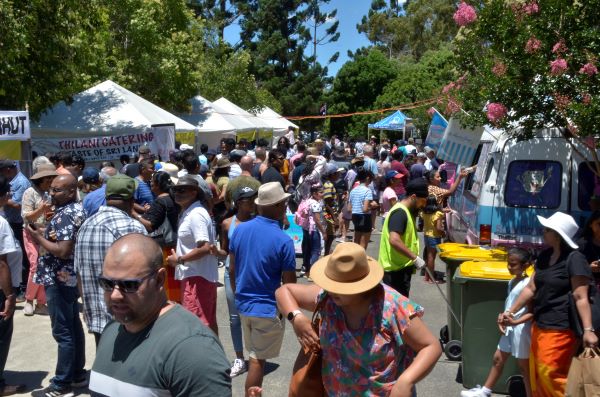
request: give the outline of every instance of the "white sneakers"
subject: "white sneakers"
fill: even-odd
[[[247,371],[247,367],[244,359],[235,359],[232,365],[230,373],[230,377],[232,378],[237,376]]]
[[[34,309],[32,304],[28,302],[24,305],[23,312],[25,316],[33,316],[34,314]]]
[[[28,302],[24,304],[23,312],[25,316],[33,316],[34,314],[39,315],[48,315],[48,309],[46,304],[37,304],[34,310],[33,304],[32,304]]]
[[[490,397],[491,393],[484,391],[482,387],[478,385],[476,385],[478,386],[467,391],[461,391],[460,395],[462,396],[460,397]]]

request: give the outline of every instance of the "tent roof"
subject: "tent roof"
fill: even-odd
[[[393,130],[401,130],[413,120],[407,116],[398,109],[397,111],[381,120],[373,124],[368,124],[368,127],[372,129]]]
[[[270,125],[271,125],[275,132],[287,131],[289,126],[291,126],[298,130],[298,126],[288,120],[284,118],[269,107],[265,107],[255,116]]]
[[[211,102],[199,95],[188,100],[191,106],[191,111],[188,113],[179,113],[177,115],[186,121],[196,126],[196,130],[200,132],[210,132],[233,133],[237,130],[242,129],[248,129],[249,127],[247,123],[234,117],[226,117],[229,115],[223,114],[224,110],[214,106]]]
[[[66,134],[77,136],[88,136],[92,133],[107,135],[118,135],[149,130],[152,125],[159,124],[175,124],[176,131],[194,131],[195,127],[183,120],[117,84],[112,81],[108,80],[75,95],[71,104],[62,101],[47,110],[37,123],[32,123],[31,129],[34,136],[60,136]]]
[[[272,125],[245,110],[223,97],[222,97],[212,103],[233,115],[235,115],[244,119],[253,125],[255,129],[269,130],[273,129]]]

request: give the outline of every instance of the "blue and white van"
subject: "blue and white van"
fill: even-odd
[[[556,129],[539,130],[532,139],[519,141],[500,130],[485,129],[472,165],[477,165],[477,171],[469,175],[448,202],[452,210],[447,217],[449,236],[452,241],[473,244],[487,244],[505,246],[523,246],[527,248],[539,248],[542,243],[542,228],[535,215],[547,217],[558,211],[571,214],[582,228],[591,212],[590,202],[594,194],[600,197],[600,181],[591,170],[591,148],[575,143],[574,149]],[[584,154],[585,160],[576,152]]]

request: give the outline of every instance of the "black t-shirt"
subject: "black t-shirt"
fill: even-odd
[[[283,177],[276,169],[272,167],[268,167],[263,173],[261,177],[261,183],[264,184],[270,182],[279,182],[284,190],[285,188],[285,182]]]
[[[147,212],[143,215],[145,219],[149,220],[151,222],[153,230],[159,228],[164,221],[166,215],[175,234],[177,232],[179,207],[170,196],[160,196],[152,204]]]
[[[549,265],[552,249],[547,249],[540,254],[535,265],[534,279],[536,291],[534,296],[533,305],[534,320],[539,328],[564,330],[570,328],[568,294],[571,290],[571,278],[575,276],[584,276],[591,279],[591,270],[584,255],[578,251],[562,252],[557,262],[553,266]]]
[[[390,217],[388,223],[388,232],[395,232],[401,235],[405,232],[407,226],[408,220],[406,212],[401,207],[387,215]]]

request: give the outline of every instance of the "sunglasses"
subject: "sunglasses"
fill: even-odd
[[[171,189],[173,193],[185,193],[186,191],[190,191],[194,189],[193,187],[184,186],[181,186],[177,187],[172,187]]]
[[[102,276],[99,277],[99,284],[102,289],[106,292],[112,292],[117,286],[120,292],[127,293],[133,293],[137,292],[144,280],[148,279],[158,272],[154,271],[149,274],[141,278],[133,279],[126,279],[120,280],[116,279],[112,279]]]
[[[50,187],[49,191],[55,193],[61,193],[67,191],[67,189],[65,189]]]

